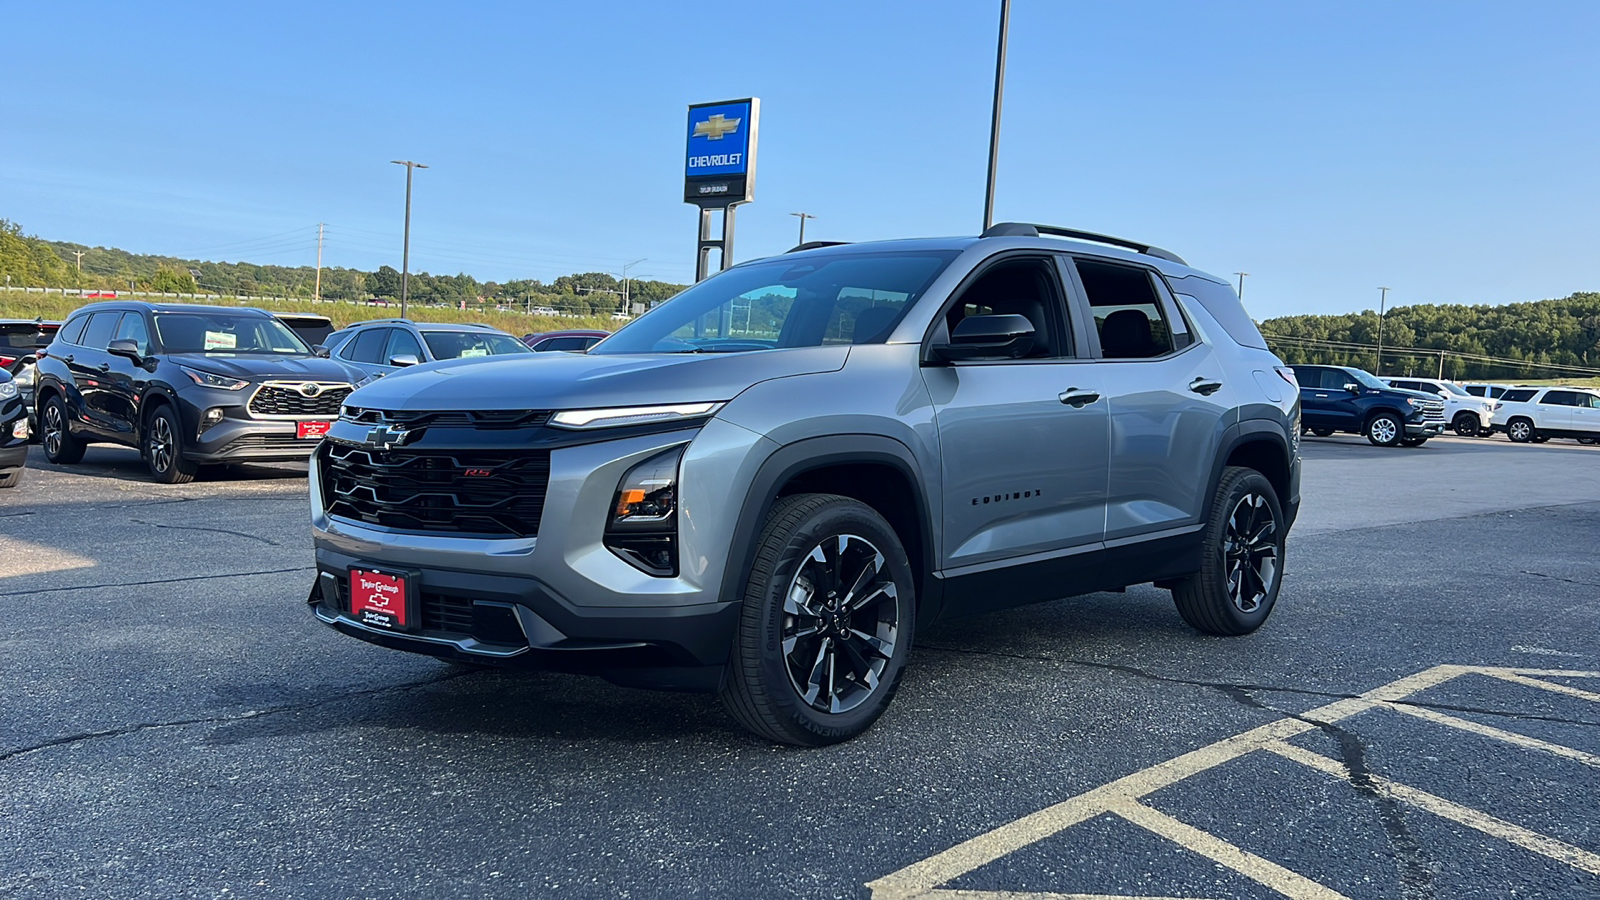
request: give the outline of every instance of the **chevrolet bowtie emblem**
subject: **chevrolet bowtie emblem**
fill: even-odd
[[[371,428],[366,437],[366,443],[370,445],[375,449],[385,450],[404,445],[411,435],[411,430],[396,428],[386,425]]]
[[[693,135],[697,137],[705,137],[710,140],[720,140],[725,136],[736,132],[742,120],[738,118],[729,119],[720,114],[716,114],[695,125]]]

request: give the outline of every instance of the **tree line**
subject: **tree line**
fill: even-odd
[[[209,261],[133,253],[119,249],[48,240],[23,234],[19,224],[0,218],[0,276],[13,286],[152,291],[156,292],[310,298],[317,289],[317,270],[311,266],[297,267]],[[408,290],[411,301],[452,307],[507,306],[589,315],[606,315],[621,310],[625,285],[609,273],[593,272],[561,276],[548,283],[533,278],[503,282],[481,281],[465,273],[438,275],[422,272],[410,274]],[[329,266],[321,269],[320,296],[325,299],[359,302],[369,300],[399,300],[402,274],[391,266],[382,266],[374,272]],[[625,289],[630,302],[652,305],[681,291],[685,286],[662,281],[630,279]]]

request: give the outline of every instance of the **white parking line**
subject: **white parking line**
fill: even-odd
[[[1358,697],[1336,701],[1294,718],[1283,718],[1134,773],[1001,826],[869,883],[873,900],[933,900],[1082,897],[1087,895],[970,891],[953,892],[940,886],[998,859],[1102,814],[1113,814],[1213,860],[1287,897],[1329,900],[1343,896],[1302,875],[1144,805],[1138,801],[1166,787],[1260,749],[1345,779],[1350,774],[1342,763],[1286,743],[1288,739],[1372,709],[1389,709],[1528,749],[1547,752],[1594,767],[1595,755],[1400,702],[1467,673],[1599,702],[1600,695],[1539,679],[1543,677],[1600,678],[1600,672],[1441,665],[1368,691]],[[1394,798],[1582,870],[1600,875],[1600,856],[1408,786],[1373,776],[1373,783]]]

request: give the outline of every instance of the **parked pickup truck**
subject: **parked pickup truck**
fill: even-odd
[[[1329,436],[1336,432],[1364,434],[1373,445],[1414,447],[1443,432],[1446,424],[1443,399],[1431,394],[1394,388],[1369,373],[1356,368],[1314,365],[1297,365],[1293,367],[1300,389],[1304,429],[1318,436]]]

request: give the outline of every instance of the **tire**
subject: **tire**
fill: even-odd
[[[198,468],[197,464],[184,457],[185,448],[181,424],[176,411],[170,406],[162,405],[151,415],[143,437],[143,450],[147,464],[155,481],[166,484],[185,484],[193,481]]]
[[[1575,439],[1581,444],[1591,445],[1597,443],[1597,439],[1594,437],[1579,437]]]
[[[55,465],[70,465],[82,462],[87,443],[71,433],[69,425],[71,420],[64,401],[59,395],[52,394],[46,403],[41,414],[41,439],[47,460]]]
[[[1311,433],[1319,437],[1331,437],[1334,433],[1334,429],[1328,428],[1315,428],[1310,429]]]
[[[1470,412],[1464,412],[1457,415],[1453,421],[1452,428],[1457,435],[1463,437],[1474,437],[1481,433],[1478,417]]]
[[[1173,584],[1172,595],[1179,614],[1189,626],[1208,634],[1232,636],[1248,634],[1262,626],[1273,609],[1281,586],[1286,533],[1282,510],[1270,481],[1256,470],[1238,467],[1225,468],[1205,530],[1201,571]]]
[[[1363,430],[1369,442],[1377,446],[1390,447],[1398,445],[1404,436],[1404,429],[1401,420],[1393,413],[1381,412],[1371,418]]]
[[[0,489],[14,488],[19,483],[25,470],[20,468],[18,470],[8,475],[0,476]]]
[[[1533,440],[1536,434],[1532,421],[1524,417],[1517,417],[1508,421],[1506,428],[1507,435],[1513,442],[1522,443],[1527,443]]]
[[[886,710],[900,683],[914,630],[915,583],[907,556],[891,526],[872,508],[854,499],[830,494],[801,494],[778,500],[761,533],[743,602],[743,608],[720,698],[731,716],[750,731],[776,742],[813,747],[839,743],[863,732]],[[837,674],[840,666],[850,669],[841,680]]]
[[[1421,438],[1406,438],[1401,440],[1400,443],[1402,446],[1410,448],[1419,447],[1425,444],[1429,438],[1423,437]]]
[[[1550,437],[1539,433],[1535,433],[1531,440],[1533,443],[1540,444],[1547,443],[1550,439]]]

